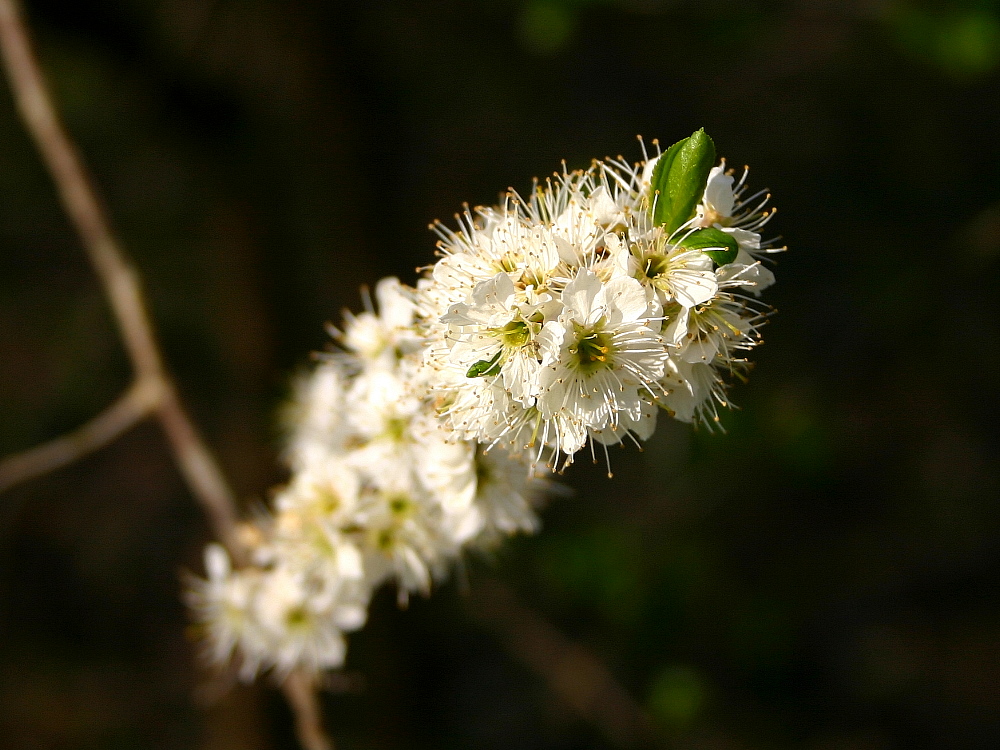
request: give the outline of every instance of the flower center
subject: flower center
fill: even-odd
[[[403,495],[397,495],[389,500],[389,507],[392,515],[398,519],[404,519],[409,516],[414,509],[414,504],[409,498]]]
[[[409,425],[407,419],[396,417],[388,419],[385,426],[385,437],[392,442],[399,443],[403,442],[406,438]]]
[[[285,613],[285,624],[290,629],[298,629],[303,628],[309,624],[309,614],[304,607],[299,606],[292,608]]]
[[[590,374],[600,369],[612,366],[611,359],[613,348],[610,334],[596,330],[592,330],[578,337],[575,347],[570,347],[569,351],[572,357],[571,364],[574,368],[582,371],[586,374]]]
[[[374,539],[375,545],[382,553],[387,554],[392,551],[396,543],[395,533],[393,529],[389,528],[385,528],[376,532]]]
[[[340,507],[341,503],[340,497],[331,488],[321,487],[315,487],[315,506],[317,511],[322,515],[329,515],[333,513]]]
[[[647,279],[655,279],[668,272],[670,265],[668,258],[664,255],[659,254],[655,254],[647,257],[644,262],[644,274]]]
[[[722,226],[730,226],[732,223],[732,219],[722,215],[714,209],[710,209],[705,211],[704,217],[701,223],[701,226],[706,227],[712,227],[716,224],[720,224]]]
[[[525,345],[530,339],[531,335],[529,327],[527,323],[523,321],[512,321],[496,331],[497,332],[505,348],[519,348]]]
[[[522,258],[520,254],[513,251],[506,251],[499,261],[499,267],[504,271],[508,273],[513,273],[518,271],[521,263]]]

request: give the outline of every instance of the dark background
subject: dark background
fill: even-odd
[[[477,580],[498,577],[528,610],[601,661],[651,717],[663,748],[856,750],[1000,748],[1000,526],[997,458],[997,266],[1000,253],[1000,4],[984,1],[713,2],[638,0],[81,0],[28,2],[45,71],[145,283],[169,361],[188,401],[248,509],[283,479],[273,416],[292,374],[327,344],[323,324],[360,305],[359,287],[390,273],[411,282],[434,248],[426,223],[559,168],[609,154],[639,159],[636,133],[670,143],[704,125],[732,165],[751,164],[751,186],[771,188],[780,211],[770,227],[790,245],[766,298],[777,307],[749,385],[735,388],[724,435],[664,421],[645,450],[614,455],[615,479],[582,461],[567,474],[576,494],[551,503],[541,536],[514,540],[489,560],[469,561],[470,598],[454,582],[400,612],[390,590],[377,597],[367,629],[351,637],[347,672],[322,699],[340,748],[577,749],[622,745],[572,710],[518,654],[518,629],[476,611]],[[292,748],[290,719],[279,694],[267,685],[230,689],[198,664],[180,597],[183,570],[198,571],[208,528],[177,474],[156,424],[145,424],[84,461],[0,495],[0,746],[12,748]],[[98,285],[4,89],[0,94],[0,455],[22,450],[79,425],[110,403],[128,384],[130,371]]]

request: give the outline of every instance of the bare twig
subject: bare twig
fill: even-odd
[[[158,381],[136,380],[134,384],[116,401],[104,411],[73,432],[23,452],[0,459],[0,492],[20,483],[45,474],[75,461],[103,446],[152,413],[159,404],[161,389]]]
[[[530,669],[543,678],[554,694],[577,715],[596,726],[616,747],[639,748],[655,747],[658,743],[651,721],[643,709],[618,682],[600,659],[582,645],[570,640],[538,614],[520,602],[513,590],[497,579],[485,578],[476,582],[470,602],[474,615],[498,636],[512,653]]]
[[[2,467],[22,468],[10,475],[14,481],[62,466],[118,435],[148,412],[156,412],[187,485],[205,510],[217,538],[224,543],[237,563],[246,559],[246,551],[238,533],[237,502],[218,465],[180,401],[174,381],[165,368],[137,274],[115,236],[89,176],[78,153],[60,121],[31,46],[29,34],[17,0],[0,0],[0,51],[13,92],[16,106],[52,177],[61,202],[67,212],[100,279],[135,372],[135,384],[121,401],[77,432],[4,461]],[[298,736],[307,750],[329,750],[333,746],[325,737],[313,685],[303,676],[293,677],[285,684],[285,693],[295,713]]]
[[[52,177],[61,200],[103,285],[138,380],[158,383],[162,393],[156,410],[190,489],[204,507],[217,535],[237,557],[243,557],[236,531],[237,516],[235,500],[215,462],[181,404],[171,378],[166,372],[144,300],[139,279],[116,238],[82,162],[58,117],[30,44],[28,33],[16,0],[0,0],[0,49],[19,112],[35,142]]]

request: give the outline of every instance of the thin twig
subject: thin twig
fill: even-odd
[[[42,475],[74,462],[103,446],[152,413],[158,406],[162,390],[158,381],[138,380],[109,407],[75,431],[20,453],[3,458],[0,462],[0,493],[20,483]]]
[[[237,519],[235,498],[227,486],[217,465],[182,406],[172,380],[166,372],[145,303],[138,275],[130,263],[115,236],[82,161],[59,119],[29,41],[29,35],[16,0],[0,0],[0,48],[18,110],[52,177],[61,200],[103,285],[138,380],[160,383],[162,394],[157,412],[190,489],[205,508],[216,534],[237,558],[244,556],[236,531]]]
[[[246,559],[246,551],[238,533],[238,516],[235,498],[218,465],[180,401],[174,382],[165,368],[137,274],[115,236],[97,193],[78,153],[60,121],[31,46],[29,33],[17,0],[0,0],[0,51],[13,92],[16,106],[52,177],[61,202],[67,212],[100,279],[135,372],[136,384],[129,392],[155,391],[158,400],[146,408],[154,408],[188,487],[205,510],[215,534],[238,563]],[[296,715],[297,732],[306,750],[327,750],[333,746],[325,737],[313,685],[302,677],[286,682],[285,691]],[[120,402],[97,419],[100,430],[93,430],[94,422],[62,440],[71,442],[84,430],[111,439],[137,420],[126,420],[128,409]],[[59,440],[36,449],[42,455],[66,444]],[[84,454],[78,451],[62,463],[50,462],[52,469]]]
[[[537,613],[522,603],[508,586],[497,579],[485,578],[476,582],[470,602],[473,614],[499,637],[511,652],[530,669],[543,678],[554,694],[568,707],[581,718],[593,724],[616,746],[626,748],[645,748],[658,746],[656,734],[648,715],[620,684],[601,660],[584,646],[569,639]]]

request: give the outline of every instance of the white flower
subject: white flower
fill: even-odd
[[[474,446],[466,441],[452,440],[437,418],[433,414],[425,413],[412,425],[419,450],[414,456],[415,470],[420,483],[435,499],[436,503],[447,512],[460,511],[468,507],[472,503],[476,490],[476,473],[473,458]]]
[[[674,348],[672,355],[675,359],[690,363],[701,362],[710,364],[718,359],[724,366],[730,366],[738,357],[740,352],[756,346],[759,341],[758,328],[762,321],[757,314],[745,315],[748,309],[730,295],[716,297],[711,303],[693,308],[680,308],[663,330],[664,339]]]
[[[661,230],[657,229],[633,243],[628,272],[642,283],[654,289],[661,305],[675,301],[686,308],[705,303],[717,294],[719,286],[711,258],[699,249],[688,249],[671,244]]]
[[[287,462],[294,468],[302,468],[325,460],[331,452],[339,449],[347,434],[348,427],[344,418],[345,411],[344,402],[345,391],[344,376],[340,363],[330,360],[319,362],[309,377],[301,377],[296,384],[294,401],[284,409],[284,420],[290,433],[286,455]]]
[[[270,642],[267,659],[281,677],[286,675],[293,669],[300,666],[314,672],[343,665],[346,647],[341,629],[338,625],[336,596],[340,592],[302,573],[280,566],[265,574],[254,599],[253,613]],[[349,607],[349,622],[355,623],[355,607]]]
[[[723,159],[722,164],[713,168],[710,172],[702,200],[697,207],[695,225],[699,227],[715,227],[732,235],[739,244],[738,256],[732,263],[719,269],[719,280],[728,287],[741,286],[758,295],[775,281],[773,273],[761,264],[760,256],[779,250],[762,247],[759,230],[769,221],[774,212],[763,210],[770,196],[763,193],[757,193],[744,200],[746,169],[737,184],[731,171],[727,171]],[[757,204],[752,203],[764,194]]]
[[[671,357],[666,364],[664,377],[661,382],[663,393],[658,402],[676,419],[683,422],[701,421],[710,424],[718,421],[717,405],[726,406],[725,393],[725,385],[718,372],[712,365],[702,362],[691,363],[677,360]]]
[[[502,272],[476,286],[468,303],[457,303],[440,320],[449,325],[450,350],[447,355],[449,361],[467,372],[467,377],[488,377],[499,374],[505,389],[514,400],[527,407],[533,405],[538,389],[539,354],[536,338],[541,329],[542,307],[552,299],[548,294],[537,295],[531,287],[518,294],[508,273]],[[468,375],[476,367],[474,376]]]
[[[766,252],[761,250],[760,237],[757,233],[735,227],[722,230],[732,235],[739,243],[738,255],[733,262],[719,268],[717,274],[720,286],[728,288],[739,287],[747,290],[759,297],[762,291],[773,284],[776,280],[773,272],[762,264],[755,254]]]
[[[734,177],[726,171],[724,159],[720,165],[713,167],[710,171],[702,200],[697,207],[695,225],[702,227],[710,227],[718,224],[729,226],[735,205],[735,198],[733,189]]]
[[[616,429],[622,424],[621,415],[627,415],[633,423],[642,420],[644,393],[655,398],[655,384],[662,376],[666,354],[662,341],[649,325],[648,302],[640,284],[633,279],[620,277],[603,284],[593,272],[583,268],[561,293],[564,310],[558,321],[547,322],[540,336],[544,362],[538,408],[543,419],[548,420],[558,414],[591,430]]]
[[[243,666],[251,678],[257,670],[260,654],[252,646],[254,640],[252,636],[253,624],[249,618],[249,611],[257,581],[246,575],[233,575],[228,556],[221,546],[213,543],[207,546],[203,553],[208,579],[194,579],[187,599],[206,632],[207,654],[215,663],[227,663],[238,647],[249,641],[251,645],[250,653],[243,653]]]
[[[543,492],[549,485],[542,480],[535,471],[527,471],[523,461],[516,460],[504,451],[480,451],[476,454],[477,492],[474,505],[483,519],[478,544],[493,544],[500,535],[511,535],[517,533],[534,533],[539,528],[539,521],[534,509],[540,503]]]
[[[648,440],[652,435],[655,429],[659,407],[663,405],[662,399],[664,394],[659,391],[656,401],[643,397],[640,401],[640,410],[638,417],[628,412],[620,413],[618,423],[601,429],[590,428],[590,437],[604,445],[621,444],[627,436],[635,442]],[[662,379],[659,387],[662,392]]]
[[[377,283],[375,292],[379,313],[370,310],[355,316],[348,313],[344,332],[339,336],[345,348],[356,354],[364,363],[388,366],[402,355],[419,347],[412,326],[414,315],[414,305],[404,292],[397,278],[384,278]]]

